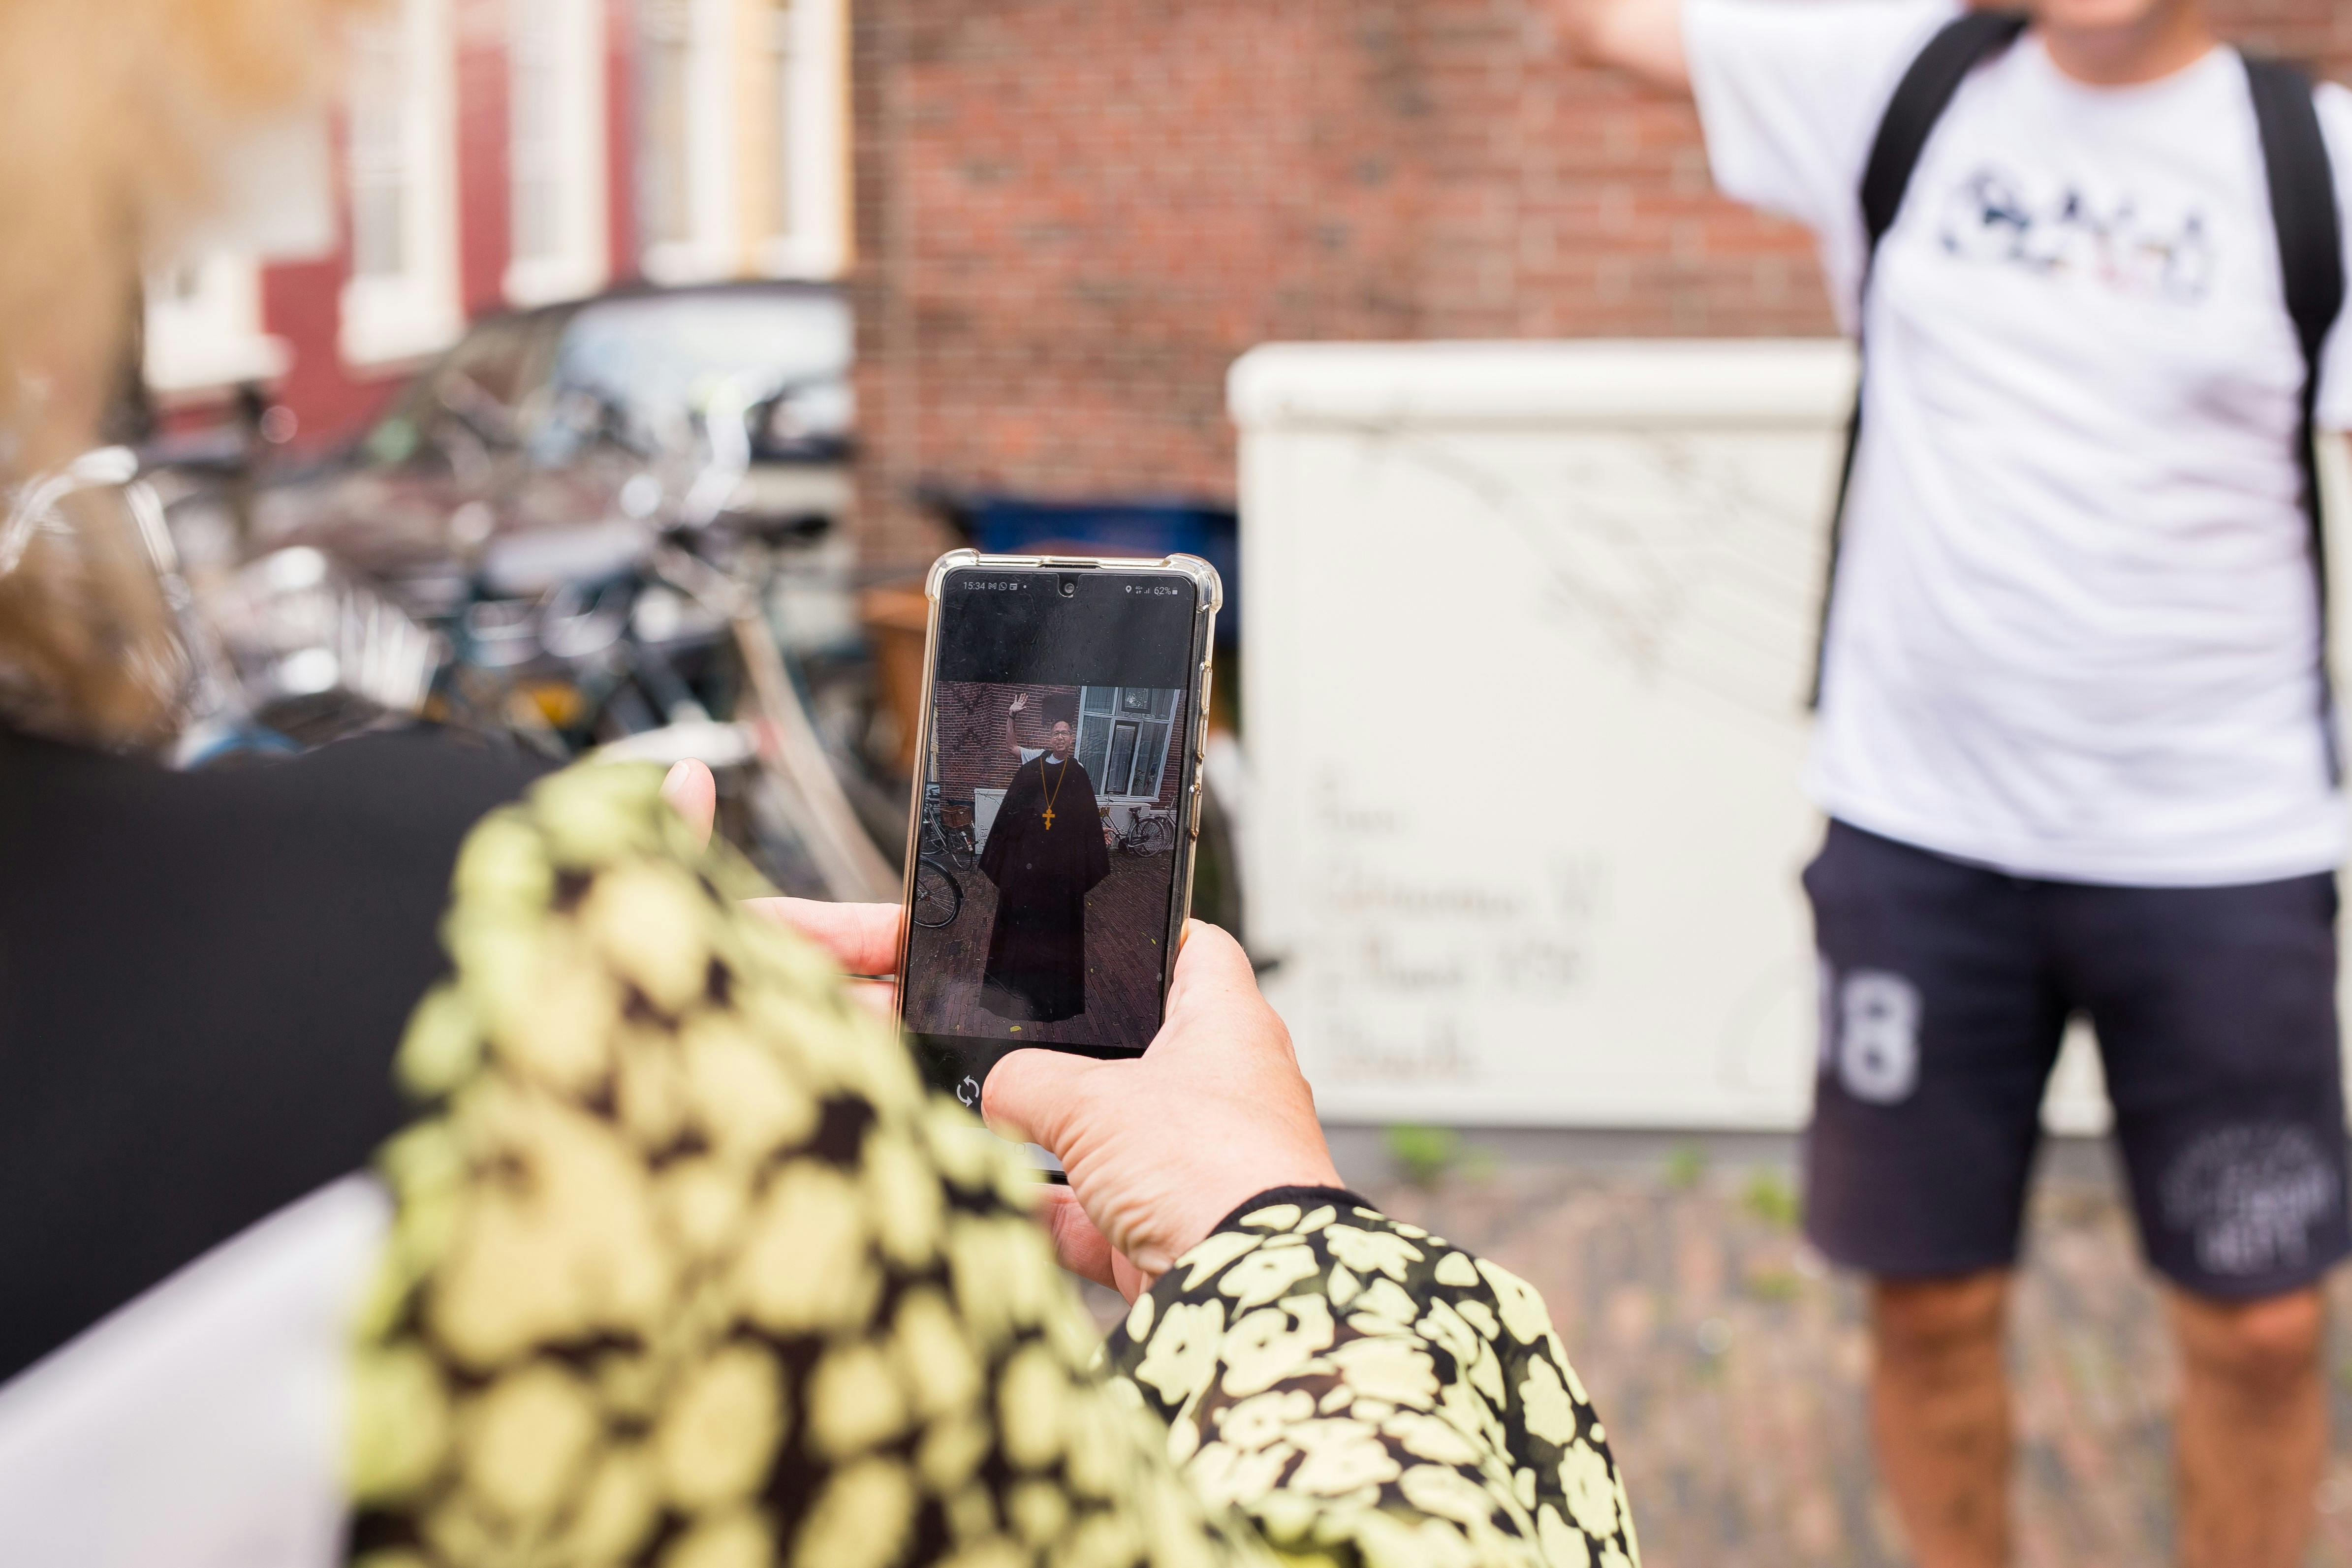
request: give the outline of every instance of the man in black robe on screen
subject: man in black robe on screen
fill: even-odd
[[[1087,893],[1109,874],[1106,833],[1088,773],[1071,758],[1073,730],[1066,719],[1054,722],[1044,752],[1031,755],[1015,737],[1016,716],[1027,707],[1026,695],[1015,698],[1008,709],[1004,742],[1020,760],[988,835],[979,865],[998,892],[981,999],[983,1009],[1007,1019],[1048,1022],[1074,1017],[1085,1011],[1085,920]]]

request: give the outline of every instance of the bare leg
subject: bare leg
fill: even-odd
[[[2187,1568],[2292,1568],[2302,1562],[2314,1521],[2315,1494],[2327,1443],[2327,1410],[2322,1363],[2326,1310],[2316,1288],[2258,1301],[2230,1303],[2172,1291],[2168,1302],[2182,1356],[2181,1398],[2176,1422],[2176,1459],[2179,1481],[2180,1561]]]
[[[1872,1423],[1879,1464],[1921,1568],[2001,1568],[2010,1551],[2009,1489],[2012,1441],[2002,1342],[2010,1276],[2003,1270],[1947,1279],[1874,1283],[1872,1299],[1874,1358],[1871,1384]]]

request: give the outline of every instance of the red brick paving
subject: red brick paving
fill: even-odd
[[[1360,1173],[1374,1163],[1341,1142],[1341,1166],[1384,1211],[1425,1226],[1516,1270],[1540,1289],[1610,1430],[1633,1502],[1647,1568],[1890,1568],[1911,1562],[1872,1469],[1862,1400],[1868,1352],[1855,1283],[1826,1269],[1788,1223],[1785,1167],[1740,1165],[1691,1171],[1686,1161],[1523,1163],[1453,1174],[1426,1188]],[[2151,1568],[2170,1562],[2171,1500],[2168,1413],[2174,1375],[2157,1294],[2139,1268],[2127,1216],[2106,1181],[2081,1174],[2045,1177],[2036,1196],[2012,1324],[2011,1357],[2021,1441],[2016,1491],[2020,1568]],[[2319,1525],[2308,1568],[2352,1564],[2352,1272],[2339,1271],[2328,1288],[2337,1331],[2329,1354],[2336,1444],[2319,1491]],[[1109,1291],[1087,1287],[1088,1301],[1106,1328],[1126,1309]]]
[[[1628,1480],[1649,1568],[1832,1568],[1909,1562],[1870,1465],[1862,1396],[1868,1354],[1855,1284],[1825,1269],[1785,1218],[1786,1176],[1725,1168],[1675,1180],[1663,1161],[1653,1169],[1524,1167],[1449,1177],[1426,1189],[1391,1181],[1371,1184],[1376,1203],[1516,1269],[1539,1288],[1610,1428]],[[2143,1568],[2170,1560],[2171,1520],[2168,1409],[2174,1376],[2158,1296],[2139,1268],[2127,1215],[2105,1181],[2048,1178],[2036,1198],[2011,1331],[2021,1441],[2016,1496],[2021,1568]],[[2352,1367],[2342,1325],[2352,1319],[2352,1279],[2339,1272],[2329,1289],[2339,1328],[2332,1354],[2337,1446],[2321,1490],[2321,1528],[2310,1563],[2352,1565]]]

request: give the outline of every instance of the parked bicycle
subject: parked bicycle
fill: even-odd
[[[970,805],[948,805],[938,784],[928,784],[918,824],[915,892],[911,918],[917,927],[938,930],[950,924],[961,914],[965,894],[957,870],[970,871],[975,868],[978,857]]]
[[[940,929],[951,924],[960,915],[965,900],[961,884],[942,856],[924,853],[918,858],[911,920],[918,928]]]
[[[919,834],[919,851],[936,856],[956,868],[969,870],[977,864],[978,849],[973,829],[971,806],[945,803],[939,784],[927,784]]]
[[[719,828],[786,890],[855,900],[892,898],[899,879],[858,816],[770,620],[771,588],[783,562],[823,527],[821,518],[751,515],[730,510],[750,462],[748,415],[762,389],[720,381],[703,389],[690,436],[654,449],[609,447],[615,460],[634,451],[641,470],[617,489],[616,514],[517,529],[495,528],[488,503],[469,502],[446,520],[447,564],[434,576],[376,584],[341,559],[326,538],[268,552],[217,585],[205,606],[236,667],[242,708],[265,727],[309,745],[378,722],[422,717],[512,734],[561,760],[586,754],[669,763],[693,756],[710,765],[719,783]]]
[[[1128,826],[1122,831],[1115,816],[1111,820],[1114,847],[1122,852],[1141,856],[1163,854],[1173,849],[1176,838],[1173,811],[1148,807],[1136,809],[1129,818]]]

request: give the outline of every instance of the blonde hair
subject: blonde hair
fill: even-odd
[[[0,484],[14,486],[92,445],[119,371],[131,347],[140,271],[204,212],[224,150],[275,115],[291,111],[323,87],[340,18],[366,0],[0,0]],[[0,719],[69,739],[118,746],[152,745],[170,731],[180,658],[153,571],[121,508],[99,504],[68,507],[65,528],[40,531],[0,580]]]

